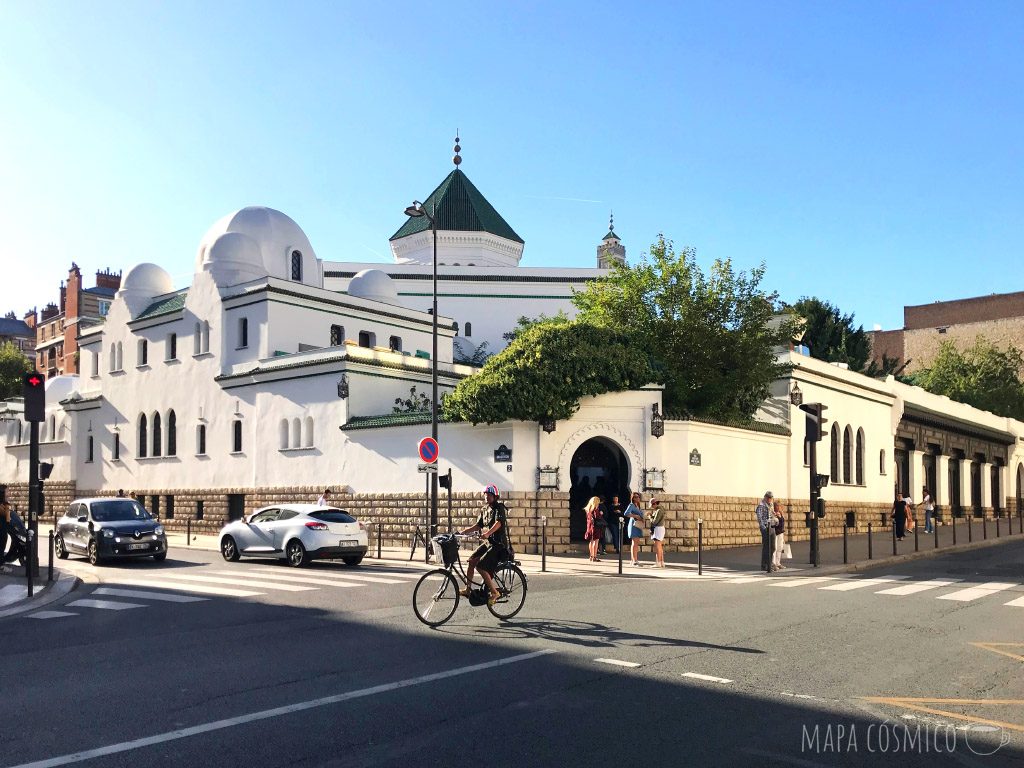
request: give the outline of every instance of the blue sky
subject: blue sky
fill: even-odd
[[[85,3],[6,0],[0,6],[0,250],[11,279],[0,282],[0,310],[22,312],[52,300],[73,259],[86,274],[152,260],[170,270],[178,287],[188,285],[198,240],[215,219],[246,204],[270,205],[290,215],[304,228],[321,259],[389,261],[388,238],[401,224],[405,205],[426,195],[450,171],[454,131],[461,131],[465,172],[526,241],[524,266],[593,266],[610,208],[632,260],[661,233],[696,250],[701,263],[729,257],[739,269],[766,263],[765,285],[789,301],[812,294],[834,302],[866,326],[901,327],[903,305],[1020,289],[1024,212],[1024,4],[1017,2],[770,2],[666,3],[542,2],[457,4],[200,2]]]

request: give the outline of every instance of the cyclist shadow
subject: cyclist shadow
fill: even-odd
[[[438,630],[447,633],[495,639],[537,639],[578,645],[591,648],[638,647],[682,647],[721,650],[752,654],[764,654],[763,650],[739,646],[723,645],[683,639],[640,634],[597,623],[557,619],[553,620],[538,619],[504,624],[498,626],[474,626],[468,625],[439,627]]]

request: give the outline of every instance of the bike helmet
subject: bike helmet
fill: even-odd
[[[495,496],[499,496],[498,490],[494,484],[489,484],[483,489],[483,493],[487,494],[491,494]]]

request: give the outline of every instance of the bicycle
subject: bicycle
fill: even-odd
[[[427,572],[418,581],[413,593],[413,608],[418,619],[429,626],[436,627],[450,620],[458,606],[460,598],[460,581],[470,587],[469,603],[474,606],[487,605],[490,613],[500,620],[507,621],[519,613],[525,603],[527,587],[527,580],[520,567],[520,562],[513,559],[499,562],[493,575],[494,583],[500,594],[494,605],[488,605],[489,591],[483,581],[469,583],[461,563],[460,542],[467,539],[479,539],[478,536],[451,533],[432,537],[436,551],[441,553],[444,567]]]

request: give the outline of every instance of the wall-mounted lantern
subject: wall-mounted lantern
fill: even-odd
[[[341,378],[337,381],[337,394],[340,399],[347,399],[349,395],[349,384],[346,374],[342,374]]]
[[[664,433],[664,418],[659,411],[659,407],[657,403],[652,404],[651,427],[651,435],[656,438],[660,438]]]
[[[803,404],[803,394],[796,381],[794,381],[793,388],[790,393],[791,404],[795,406],[799,406]]]
[[[556,427],[556,420],[552,417],[548,416],[541,419],[540,424],[544,432],[549,434],[555,431]]]

